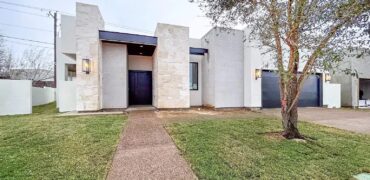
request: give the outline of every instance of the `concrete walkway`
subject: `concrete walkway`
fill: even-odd
[[[180,155],[180,153],[170,137],[165,130],[162,124],[153,111],[135,111],[129,113],[128,121],[114,157],[112,166],[107,179],[113,180],[114,179],[193,179],[197,179],[196,177],[187,163]]]
[[[370,111],[365,111],[349,109],[338,109],[316,108],[299,108],[299,119],[302,120],[311,122],[327,126],[341,129],[359,133],[370,134]],[[265,109],[261,111],[263,112],[281,118],[280,109]]]

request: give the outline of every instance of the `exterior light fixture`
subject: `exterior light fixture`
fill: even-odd
[[[140,48],[143,48],[143,45],[140,45]]]
[[[325,82],[330,82],[332,77],[331,76],[329,73],[325,73]]]
[[[141,52],[138,54],[142,55],[144,53]]]
[[[262,77],[262,70],[260,69],[255,69],[255,78],[256,80]]]
[[[90,59],[82,59],[82,71],[86,73],[87,74],[89,74],[91,69],[91,64]]]

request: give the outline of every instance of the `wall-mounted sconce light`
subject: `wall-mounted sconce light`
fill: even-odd
[[[332,77],[331,76],[329,73],[325,73],[325,82],[330,82]]]
[[[89,74],[91,69],[91,64],[90,59],[82,59],[82,71],[86,73],[87,74]]]
[[[256,80],[262,77],[262,70],[260,69],[255,69],[255,78]]]

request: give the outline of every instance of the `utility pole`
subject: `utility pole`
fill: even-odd
[[[57,86],[57,71],[56,73],[57,69],[57,41],[56,43],[57,39],[57,13],[59,12],[55,11],[54,12],[53,14],[50,10],[49,15],[50,16],[53,18],[54,22],[54,88],[58,87]]]

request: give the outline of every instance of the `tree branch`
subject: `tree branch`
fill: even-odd
[[[272,0],[271,7],[269,9],[272,19],[273,22],[272,29],[276,46],[277,56],[278,67],[280,75],[280,91],[281,103],[283,108],[286,108],[286,100],[285,93],[284,93],[286,90],[284,76],[283,72],[285,71],[283,63],[283,54],[281,40],[281,36],[279,30],[279,22],[278,17],[279,17],[276,6],[276,0]]]
[[[338,29],[339,29],[349,21],[349,19],[344,21],[343,21],[332,27],[330,31],[326,37],[321,41],[319,45],[309,58],[303,70],[303,72],[299,78],[298,81],[298,92],[289,108],[288,113],[297,102],[299,98],[303,84],[304,80],[307,78],[309,71],[314,63],[321,52],[322,48],[324,48],[332,37],[334,36]]]

